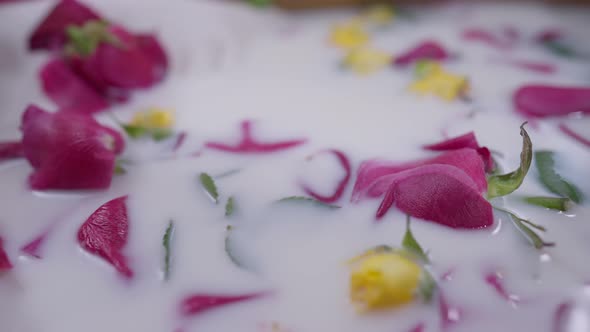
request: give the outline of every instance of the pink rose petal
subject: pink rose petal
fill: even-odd
[[[181,303],[179,309],[181,315],[186,317],[196,315],[219,307],[237,303],[257,299],[266,295],[267,294],[258,292],[256,293],[252,293],[237,295],[206,294],[198,294],[187,296]]]
[[[517,296],[509,293],[506,289],[503,282],[503,278],[498,272],[492,272],[485,275],[485,282],[494,289],[497,294],[505,300],[515,305],[520,302],[520,298]]]
[[[21,248],[21,252],[35,258],[40,259],[41,259],[40,249],[41,247],[44,243],[46,239],[48,234],[47,232],[43,232],[43,233],[39,235],[30,242],[26,244]]]
[[[342,196],[351,177],[351,164],[347,156],[342,152],[338,150],[334,149],[320,151],[319,153],[330,153],[334,155],[338,160],[345,173],[341,180],[339,182],[332,195],[327,196],[318,194],[312,189],[307,185],[303,185],[303,189],[307,195],[312,197],[321,202],[329,204],[337,201]]]
[[[580,143],[588,147],[590,147],[590,133],[586,133],[586,136],[583,136],[583,134],[575,131],[568,126],[564,123],[559,124],[559,129],[566,135]]]
[[[0,161],[11,159],[16,159],[24,157],[24,152],[22,144],[20,141],[11,141],[9,142],[0,142]]]
[[[241,133],[242,137],[240,143],[233,145],[217,142],[206,142],[205,147],[212,149],[232,153],[270,153],[284,150],[296,147],[307,142],[303,139],[289,140],[277,142],[259,142],[252,137],[251,121],[246,120],[241,123]]]
[[[172,148],[173,151],[175,152],[179,150],[186,140],[186,138],[188,134],[186,131],[183,131],[178,134],[175,142]]]
[[[396,66],[400,66],[404,67],[412,64],[417,62],[421,60],[430,60],[443,61],[448,59],[452,56],[441,45],[436,42],[431,40],[427,40],[417,45],[413,48],[398,56],[394,59],[394,63]]]
[[[88,218],[80,228],[77,235],[78,242],[83,249],[93,254],[100,256],[112,265],[120,274],[126,278],[133,278],[133,272],[129,266],[127,257],[122,252],[127,243],[129,226],[128,216],[126,202],[128,196],[123,196],[112,200],[102,205],[93,213]]]
[[[533,72],[544,74],[552,74],[556,72],[558,68],[554,65],[549,63],[530,61],[532,60],[512,59],[514,60],[510,60],[500,61],[512,66]]]
[[[526,85],[519,88],[515,93],[513,97],[513,101],[516,111],[528,117],[536,117],[541,118],[555,116],[563,116],[574,112],[590,113],[590,87],[571,87],[540,85]]]
[[[65,60],[61,59],[57,59],[49,62],[41,69],[40,76],[43,90],[48,97],[62,109],[74,109],[83,113],[89,114],[103,110],[109,107],[109,101],[101,95],[99,91],[76,73],[71,68]]]
[[[377,219],[381,219],[393,204],[400,210],[409,215],[453,228],[475,229],[488,227],[493,224],[493,214],[491,205],[479,192],[476,185],[470,177],[460,169],[449,165],[434,164],[421,166],[387,176],[380,180],[385,183],[389,183],[389,187],[377,212]],[[375,185],[380,185],[378,181]]]
[[[86,21],[101,19],[99,15],[87,7],[74,0],[63,0],[58,3],[36,28],[30,37],[29,42],[29,49],[34,50],[42,49],[49,50],[57,50],[61,51],[62,47],[67,43],[67,37],[65,31],[69,25],[83,25]]]
[[[24,154],[34,169],[29,179],[29,183],[33,189],[39,190],[54,189],[107,189],[110,185],[115,163],[116,152],[120,152],[123,148],[123,140],[117,132],[98,123],[91,117],[74,112],[66,112],[48,113],[35,106],[29,106],[23,116],[22,126]]]
[[[494,168],[494,162],[490,152],[488,148],[484,147],[480,147],[475,136],[474,132],[470,132],[463,135],[447,139],[443,141],[436,143],[424,146],[423,148],[427,150],[436,151],[447,151],[460,149],[465,148],[475,149],[478,153],[482,159],[485,165],[486,172],[491,172]]]
[[[482,28],[470,28],[464,30],[462,34],[462,38],[467,41],[480,42],[497,49],[502,50],[507,50],[511,48],[515,45],[516,40],[514,34],[507,30],[506,29],[502,35],[494,34],[494,33]]]
[[[12,269],[13,266],[9,259],[7,254],[4,249],[3,242],[3,240],[0,236],[0,272],[3,272]]]

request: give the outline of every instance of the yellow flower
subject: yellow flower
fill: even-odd
[[[452,101],[460,97],[465,95],[469,88],[469,84],[467,78],[463,76],[453,74],[444,70],[439,64],[430,62],[420,63],[417,68],[418,79],[409,87],[413,91],[424,95],[427,94],[432,94],[448,101]]]
[[[131,125],[148,129],[167,129],[171,128],[174,124],[174,120],[173,111],[163,109],[159,108],[151,108],[143,112],[139,112],[135,113],[133,118],[131,122]]]
[[[335,25],[331,30],[330,39],[333,44],[340,47],[347,48],[352,48],[360,46],[365,44],[369,41],[369,36],[363,27],[362,22],[356,20],[352,20],[352,21],[342,24]]]
[[[391,250],[372,250],[352,260],[351,264],[353,264],[350,281],[350,297],[354,304],[356,304],[360,310],[371,310],[402,306],[414,300],[419,288],[422,271],[422,267],[406,256]]]
[[[343,60],[343,64],[347,67],[359,74],[368,74],[383,68],[391,62],[392,56],[384,52],[368,47],[361,47],[350,50]]]
[[[382,5],[375,5],[368,8],[362,15],[362,16],[367,22],[382,26],[388,24],[392,22],[395,16],[395,12],[393,7],[388,5],[380,4]]]

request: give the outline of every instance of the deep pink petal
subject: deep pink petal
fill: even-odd
[[[481,195],[472,179],[459,168],[448,165],[433,164],[421,166],[388,176],[380,180],[390,184],[382,204],[376,213],[378,218],[383,217],[392,204],[405,213],[411,216],[435,222],[439,224],[453,228],[475,229],[487,227],[493,224],[493,216],[491,204]]]
[[[154,35],[146,34],[138,34],[134,36],[138,47],[144,54],[147,57],[152,61],[153,69],[153,76],[155,81],[161,81],[166,75],[168,70],[169,64],[168,57],[162,45]]]
[[[40,49],[51,50],[61,50],[67,41],[66,28],[70,25],[74,25],[78,26],[83,25],[86,21],[101,19],[99,15],[87,7],[74,0],[61,0],[36,28],[30,37],[29,42],[29,49],[34,50]]]
[[[530,61],[531,60],[514,59],[516,60],[511,60],[501,61],[507,64],[512,66],[530,71],[543,74],[552,74],[556,72],[558,68],[554,65],[549,63]]]
[[[111,264],[121,275],[127,278],[133,277],[133,272],[129,266],[127,258],[122,252],[127,243],[129,226],[128,216],[126,202],[128,196],[123,196],[112,200],[102,205],[91,215],[88,218],[80,228],[77,236],[80,246],[85,250],[101,257]]]
[[[520,302],[520,298],[517,296],[509,293],[506,289],[504,285],[502,276],[494,272],[492,272],[485,275],[485,282],[494,289],[497,294],[505,300],[511,303],[516,304]]]
[[[443,46],[436,42],[431,40],[427,40],[417,45],[411,49],[400,55],[394,59],[394,64],[398,66],[407,66],[411,64],[415,63],[421,60],[430,60],[443,61],[448,59],[451,57],[449,52],[446,51]]]
[[[104,189],[109,187],[113,172],[116,152],[123,149],[123,141],[119,133],[96,122],[92,117],[75,112],[66,112],[48,113],[35,106],[29,106],[23,116],[22,126],[24,154],[34,169],[29,179],[29,183],[33,189],[43,190],[48,189]]]
[[[427,150],[436,151],[447,151],[460,149],[464,148],[468,148],[475,149],[481,157],[484,163],[486,172],[491,172],[494,167],[494,162],[490,152],[488,148],[484,147],[480,147],[475,135],[472,131],[468,133],[455,137],[436,143],[424,146],[423,148]]]
[[[484,171],[485,167],[481,157],[476,150],[466,148],[449,151],[437,157],[410,162],[402,163],[397,163],[380,160],[369,160],[362,163],[357,172],[357,178],[353,189],[352,200],[354,202],[358,201],[364,196],[375,198],[380,196],[387,191],[390,183],[386,181],[379,182],[381,178],[424,165],[433,165],[437,164],[454,166],[465,172],[473,181],[477,190],[481,193],[487,189],[487,182]]]
[[[513,98],[514,106],[518,112],[528,117],[541,117],[561,116],[576,112],[590,113],[590,87],[571,87],[540,85],[526,85],[519,88],[515,93]]]
[[[267,293],[256,292],[258,293],[252,293],[237,295],[206,294],[198,294],[187,296],[181,303],[179,309],[181,315],[186,317],[195,315],[223,306],[246,301],[257,299],[266,295]]]
[[[49,62],[41,69],[40,76],[43,90],[48,97],[62,109],[74,109],[84,113],[89,114],[103,110],[109,107],[109,103],[105,97],[82,77],[75,73],[65,60],[61,59],[57,59]]]
[[[41,247],[44,243],[47,237],[47,232],[43,232],[43,233],[34,238],[33,240],[26,244],[21,248],[21,252],[22,252],[32,257],[39,259],[41,258],[40,249]]]
[[[303,185],[303,189],[307,195],[312,197],[321,202],[329,204],[338,201],[343,194],[349,181],[350,181],[352,169],[351,164],[347,156],[341,151],[334,149],[325,150],[319,152],[321,153],[330,153],[334,155],[338,160],[341,166],[345,173],[341,180],[338,183],[332,195],[327,196],[318,194],[312,189],[308,185]]]
[[[590,147],[590,133],[586,133],[586,137],[581,133],[575,131],[568,126],[564,123],[559,124],[559,129],[565,134],[571,138],[584,145],[588,147]]]
[[[0,161],[11,159],[24,158],[24,153],[22,143],[19,141],[12,141],[8,142],[0,142]]]
[[[293,148],[305,143],[305,139],[288,140],[277,142],[259,142],[252,137],[251,128],[251,121],[246,120],[241,123],[241,131],[242,137],[239,143],[234,145],[216,142],[206,142],[205,145],[208,148],[231,153],[270,153]]]
[[[504,33],[503,35],[497,35],[485,29],[481,28],[470,28],[464,30],[462,34],[462,38],[467,41],[471,41],[480,42],[492,47],[502,50],[506,50],[512,48],[516,41],[512,35]]]
[[[186,131],[183,131],[178,134],[178,135],[172,149],[175,152],[179,150],[180,148],[184,143],[188,134]]]
[[[3,242],[3,240],[0,236],[0,272],[4,272],[4,271],[12,269],[13,266],[7,254],[4,249]]]

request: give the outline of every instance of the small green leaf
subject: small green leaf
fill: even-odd
[[[113,172],[116,175],[123,175],[127,173],[127,171],[119,160],[118,159],[115,163],[115,166]]]
[[[208,174],[204,172],[200,174],[199,179],[201,184],[206,192],[214,202],[216,205],[218,202],[219,195],[218,192],[217,187],[212,177]]]
[[[510,218],[513,223],[521,235],[522,235],[530,242],[533,247],[537,249],[541,249],[545,247],[551,247],[555,245],[555,243],[545,242],[537,233],[527,226],[528,225],[537,229],[541,231],[545,231],[545,228],[539,225],[534,224],[528,220],[521,218],[515,214],[505,209],[494,206],[494,209],[506,213]]]
[[[491,199],[493,198],[507,195],[513,192],[520,187],[530,167],[532,160],[532,143],[528,134],[524,128],[525,122],[520,127],[520,134],[523,138],[523,144],[520,159],[520,165],[517,170],[513,171],[513,172],[501,175],[493,175],[488,178],[488,198]]]
[[[170,129],[164,129],[156,128],[149,131],[154,141],[161,141],[170,137],[173,133]]]
[[[406,231],[402,241],[402,247],[409,252],[417,257],[424,262],[427,263],[429,262],[429,259],[422,248],[413,235],[411,231],[410,224],[410,217],[411,216],[407,215],[406,224]]]
[[[555,168],[555,152],[544,150],[535,152],[535,161],[541,183],[551,192],[561,196],[566,197],[579,204],[582,202],[583,198],[582,194],[576,186],[562,178],[557,172]]]
[[[571,58],[576,57],[576,53],[572,48],[557,41],[548,41],[543,43],[543,44],[547,50],[548,50],[552,53],[558,56],[569,58]]]
[[[235,206],[234,196],[230,196],[227,200],[225,207],[225,216],[228,217],[232,216],[234,212]]]
[[[70,25],[66,27],[65,31],[68,38],[68,44],[66,45],[66,49],[69,54],[75,54],[83,56],[87,56],[93,54],[98,46],[102,42],[108,43],[119,46],[123,46],[118,38],[109,31],[109,25],[107,22],[100,20],[91,20],[80,26],[74,25]]]
[[[418,288],[418,293],[424,302],[429,303],[432,299],[435,292],[437,288],[437,284],[435,280],[432,276],[430,272],[424,267],[422,267],[422,272],[421,277]]]
[[[276,203],[299,203],[310,204],[330,209],[337,209],[341,208],[341,207],[337,205],[327,204],[317,200],[313,198],[301,196],[291,196],[289,197],[283,198],[275,202]]]
[[[125,124],[121,126],[125,132],[129,137],[134,138],[139,138],[145,135],[146,135],[147,131],[146,128],[139,126],[127,124]]]
[[[163,237],[162,243],[165,251],[164,264],[164,280],[168,281],[170,276],[171,260],[171,246],[170,242],[175,228],[173,221],[170,221],[168,226]]]
[[[230,225],[228,225],[226,229],[226,233],[225,240],[224,244],[226,253],[231,262],[238,267],[244,269],[248,269],[245,264],[244,264],[238,259],[234,253],[234,249],[232,247],[231,235],[234,228]]]
[[[531,197],[524,197],[524,201],[532,205],[543,207],[564,212],[568,210],[572,205],[570,198],[555,197],[551,197],[533,196]]]

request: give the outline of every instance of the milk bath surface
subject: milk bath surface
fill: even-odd
[[[351,268],[349,260],[381,244],[400,249],[406,230],[406,214],[416,211],[394,205],[379,222],[374,218],[384,196],[351,202],[360,164],[377,158],[399,164],[435,158],[448,152],[425,151],[422,147],[473,131],[480,146],[488,148],[501,174],[518,168],[523,143],[518,128],[524,121],[535,151],[553,150],[557,173],[586,197],[590,196],[590,148],[559,129],[563,124],[585,137],[590,133],[587,110],[565,116],[532,119],[516,112],[512,95],[525,84],[589,87],[588,46],[589,10],[572,8],[553,8],[530,5],[452,5],[433,8],[411,8],[412,17],[399,14],[382,26],[353,11],[288,14],[217,1],[143,1],[87,1],[97,11],[134,29],[156,32],[168,52],[170,67],[166,81],[152,89],[135,93],[130,102],[112,108],[110,113],[96,114],[97,121],[120,131],[117,121],[130,121],[136,112],[155,107],[174,111],[173,135],[163,140],[125,138],[127,146],[120,157],[126,174],[114,176],[108,191],[32,191],[26,182],[32,168],[25,158],[0,162],[0,236],[13,268],[0,274],[0,330],[8,332],[119,331],[283,331],[304,332],[327,331],[588,331],[590,327],[590,268],[587,264],[590,210],[586,199],[561,212],[525,203],[524,196],[561,196],[544,187],[534,160],[522,185],[514,193],[492,200],[492,204],[545,228],[545,232],[528,227],[556,246],[534,249],[505,213],[494,210],[493,225],[482,229],[456,229],[412,216],[411,231],[429,258],[428,270],[438,287],[430,303],[418,297],[400,306],[361,311],[351,299]],[[31,102],[52,110],[57,109],[40,89],[37,72],[48,56],[28,53],[24,46],[30,32],[52,4],[33,2],[1,7],[0,141],[18,139],[22,110]],[[126,195],[127,241],[121,251],[134,275],[126,278],[108,260],[83,248],[77,239],[80,228],[101,205]],[[446,101],[427,83],[425,88],[410,88],[420,78],[413,65],[403,68],[392,66],[393,59],[426,40],[434,40],[450,54],[441,64],[445,74],[467,78],[469,89]],[[564,31],[562,42],[582,56],[562,57],[535,41],[538,34],[549,28]],[[368,38],[334,38],[335,26],[358,29]],[[348,177],[340,196],[324,205],[310,199],[310,191],[326,198]],[[44,239],[34,256],[21,249],[42,234]],[[349,162],[350,170],[334,151],[341,152]],[[245,122],[251,140],[243,140]]]

